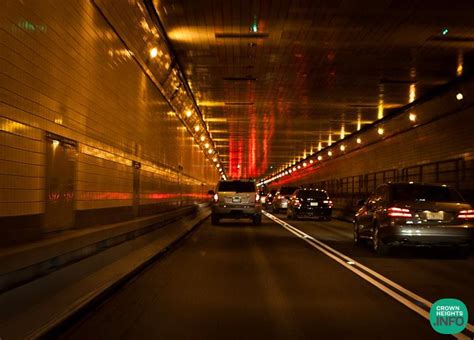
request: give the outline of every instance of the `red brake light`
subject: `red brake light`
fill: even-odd
[[[474,210],[460,210],[457,217],[460,219],[474,219]]]
[[[322,202],[328,204],[329,208],[332,208],[333,207],[333,203],[332,200],[325,200]]]
[[[218,202],[219,198],[218,194],[216,194],[218,193],[214,194],[213,198],[214,200],[214,202]]]
[[[407,218],[411,218],[412,216],[412,215],[409,209],[402,208],[396,207],[391,207],[387,209],[389,218],[390,217]]]

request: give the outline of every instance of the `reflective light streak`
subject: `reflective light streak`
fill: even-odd
[[[378,107],[378,112],[377,117],[378,119],[382,119],[384,115],[384,105],[383,94],[379,100]]]
[[[132,165],[132,161],[131,160],[121,156],[96,148],[84,144],[80,144],[80,152],[87,155],[92,156],[103,159],[130,166]]]
[[[415,101],[416,97],[416,86],[413,82],[413,84],[410,84],[409,91],[409,103],[413,103],[411,102]]]

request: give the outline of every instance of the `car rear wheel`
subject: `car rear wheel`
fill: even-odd
[[[218,225],[220,221],[219,217],[216,215],[212,214],[211,217],[211,221],[212,225]]]
[[[380,235],[379,226],[375,225],[373,229],[372,238],[372,244],[374,252],[378,255],[386,255],[388,254],[390,250],[390,246],[386,244],[381,240]]]
[[[260,225],[262,220],[262,217],[259,213],[257,216],[256,214],[253,218],[253,224],[256,225]]]

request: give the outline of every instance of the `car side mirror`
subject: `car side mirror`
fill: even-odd
[[[358,200],[357,203],[357,207],[359,207],[359,208],[363,206],[365,203],[365,201],[363,200]]]
[[[213,196],[215,194],[214,190],[209,190],[208,193],[208,195]]]

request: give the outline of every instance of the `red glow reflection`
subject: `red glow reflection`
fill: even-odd
[[[123,192],[81,192],[79,195],[79,200],[131,200],[133,197],[133,193]],[[141,194],[140,197],[142,199],[163,200],[176,199],[182,197],[187,197],[199,199],[207,199],[209,195],[198,193],[185,193],[181,194],[177,193],[147,193],[145,194]]]

